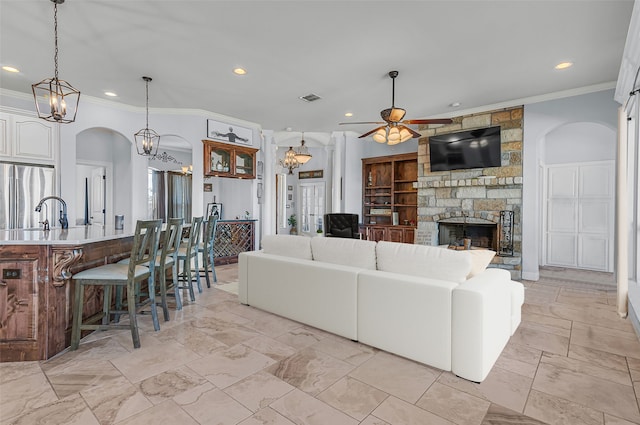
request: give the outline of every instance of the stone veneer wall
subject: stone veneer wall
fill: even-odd
[[[418,152],[418,180],[416,184],[418,191],[418,225],[415,243],[427,245],[438,245],[438,221],[443,220],[453,221],[464,214],[470,217],[468,222],[499,222],[501,209],[514,211],[513,224],[514,257],[495,257],[491,266],[510,270],[513,279],[521,279],[521,261],[522,239],[521,216],[523,175],[522,168],[523,106],[457,117],[452,124],[441,126],[425,126],[420,129],[424,137],[419,139]],[[501,125],[501,142],[502,162],[500,167],[431,172],[428,137],[436,135],[487,127]]]

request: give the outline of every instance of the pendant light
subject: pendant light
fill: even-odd
[[[305,146],[304,133],[302,131],[301,146],[297,149],[295,151],[295,158],[298,163],[303,164],[307,163],[312,157],[312,156],[309,152],[307,147]]]
[[[146,84],[146,127],[138,131],[134,136],[137,151],[139,155],[148,156],[155,156],[159,146],[160,137],[158,133],[151,129],[149,129],[149,102],[148,87],[153,78],[144,76],[142,78]]]
[[[45,79],[38,83],[32,85],[32,90],[36,106],[38,117],[48,121],[62,123],[70,123],[75,121],[80,96],[80,92],[70,84],[64,80],[59,79],[58,72],[58,39],[57,4],[63,4],[65,0],[51,0],[54,4],[54,43],[55,47],[54,58],[54,66],[55,72],[54,77]]]
[[[288,149],[285,154],[284,159],[280,160],[281,167],[288,168],[289,172],[289,174],[293,174],[293,169],[298,168],[301,164],[297,161],[295,156],[296,154],[292,147],[289,147],[289,151]]]

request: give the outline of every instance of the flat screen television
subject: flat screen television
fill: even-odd
[[[496,167],[501,166],[501,149],[500,126],[466,131],[433,136],[429,138],[430,159],[431,171],[443,171],[461,169]]]

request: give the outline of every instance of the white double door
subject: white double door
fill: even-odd
[[[300,219],[299,232],[308,236],[315,236],[318,229],[323,227],[322,221],[325,210],[325,182],[319,182],[317,183],[303,183],[299,185],[300,195]]]
[[[543,256],[547,265],[611,272],[613,268],[614,202],[615,185],[614,178],[614,161],[601,161],[585,163],[554,165],[546,167],[546,207],[545,244],[546,252]]]

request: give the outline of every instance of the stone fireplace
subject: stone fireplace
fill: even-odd
[[[425,136],[419,140],[418,153],[418,223],[416,243],[427,245],[448,245],[461,239],[464,233],[472,239],[472,246],[491,249],[498,252],[501,234],[500,219],[501,211],[513,211],[512,231],[513,256],[495,256],[491,266],[509,270],[514,279],[521,279],[521,225],[520,221],[522,200],[522,128],[523,106],[458,117],[449,125],[423,127],[421,133]],[[430,167],[428,137],[471,129],[501,125],[501,167],[431,172]]]

